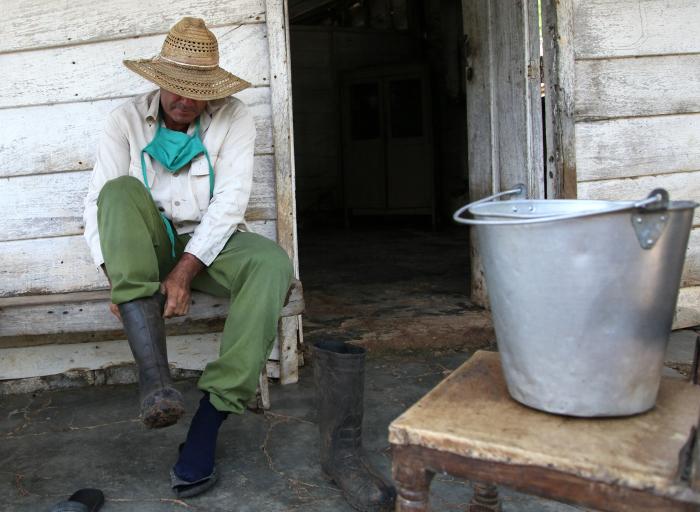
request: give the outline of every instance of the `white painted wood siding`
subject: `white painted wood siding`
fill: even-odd
[[[617,0],[573,0],[574,7],[575,105],[575,136],[578,198],[623,199],[640,199],[657,187],[667,188],[672,199],[700,200],[700,29],[700,0],[681,0],[670,2],[663,0]],[[674,326],[678,328],[700,324],[700,213],[696,210],[685,264]]]
[[[236,95],[251,108],[257,129],[253,191],[246,216],[253,230],[276,241],[280,235],[293,242],[284,246],[296,258],[296,240],[293,190],[284,196],[285,224],[281,232],[277,220],[280,194],[276,191],[293,179],[293,171],[278,172],[289,167],[292,156],[291,146],[280,153],[274,138],[284,137],[284,126],[289,126],[290,102],[285,103],[285,90],[275,90],[275,81],[289,80],[287,65],[288,48],[282,47],[273,57],[284,62],[271,62],[271,49],[278,48],[279,34],[269,35],[268,11],[283,19],[283,0],[117,0],[97,3],[91,0],[10,0],[3,3],[3,17],[0,21],[0,66],[7,76],[0,86],[0,204],[4,213],[0,218],[0,297],[102,290],[108,287],[104,276],[94,268],[82,235],[82,205],[105,115],[129,98],[157,87],[122,66],[123,58],[146,58],[157,54],[170,27],[183,16],[203,17],[218,39],[222,66],[252,83],[253,87]],[[106,312],[93,311],[104,303],[92,303],[73,312],[86,333],[91,322],[104,323]],[[10,318],[23,318],[22,308],[14,307],[0,311],[5,326],[17,335],[17,326]],[[57,332],[39,322],[27,327],[27,334]],[[291,360],[296,365],[296,345]]]

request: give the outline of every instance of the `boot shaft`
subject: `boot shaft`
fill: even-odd
[[[391,507],[395,497],[395,491],[389,482],[371,466],[366,457],[362,445],[362,430],[364,387],[365,349],[342,342],[322,342],[314,345],[314,372],[317,394],[321,468],[324,473],[339,486],[349,504],[357,510],[364,512],[377,512]]]
[[[159,293],[151,297],[134,300],[118,305],[127,339],[139,371],[139,381],[144,385],[142,391],[148,393],[152,387],[170,385],[170,380],[164,320],[162,315],[166,297]]]
[[[365,349],[342,342],[321,342],[314,345],[314,373],[316,388],[318,419],[321,438],[321,453],[322,465],[330,464],[333,457],[343,457],[342,452],[358,450],[362,445],[362,427],[364,403],[364,387]]]

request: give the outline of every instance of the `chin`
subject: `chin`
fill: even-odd
[[[196,118],[196,114],[187,113],[189,114],[186,114],[171,116],[176,122],[181,123],[190,123]]]

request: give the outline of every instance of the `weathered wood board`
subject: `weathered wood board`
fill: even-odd
[[[664,188],[668,191],[672,200],[692,200],[697,201],[700,197],[700,170],[695,172],[679,173],[651,176],[584,182],[578,183],[578,199],[624,200],[637,200],[647,197],[652,190],[659,187]],[[700,226],[700,208],[695,210],[693,225]]]
[[[87,192],[91,171],[76,171],[15,177],[0,180],[3,189],[5,214],[0,218],[0,244],[4,241],[53,237],[79,234],[83,233],[83,202]],[[268,154],[255,157],[253,186],[246,216],[249,221],[276,219],[275,178],[273,156]]]
[[[47,346],[11,348],[2,350],[4,364],[0,368],[0,381],[4,380],[55,375],[73,371],[96,370],[133,363],[133,358],[126,339],[110,341],[59,345],[50,346],[51,357],[47,357]],[[220,341],[220,332],[171,336],[167,339],[169,362],[175,368],[189,370],[203,370],[207,364],[218,357]],[[268,362],[267,371],[269,377],[279,378],[278,350],[275,346]]]
[[[0,242],[0,298],[18,295],[37,295],[106,289],[108,284],[102,272],[95,267],[84,239],[82,235]],[[271,220],[251,222],[251,230],[276,241],[276,222]]]
[[[289,255],[293,262],[295,275],[299,275],[299,262],[295,256],[298,252],[296,218],[294,145],[290,53],[287,1],[275,0],[267,2],[266,7],[270,72],[271,103],[273,114],[273,142],[275,149],[275,169],[277,202],[280,215],[277,216],[277,242]],[[284,384],[297,382],[299,361],[297,349],[300,339],[297,334],[301,329],[300,318],[285,317],[280,320],[279,333],[280,357],[280,380]]]
[[[544,198],[544,188],[542,116],[539,69],[539,38],[537,26],[537,4],[533,2],[514,3],[494,1],[489,6],[491,50],[490,57],[493,68],[491,97],[492,105],[492,155],[495,178],[493,183],[500,183],[498,189],[505,190],[519,183],[526,183],[529,198]],[[537,61],[537,71],[533,73]]]
[[[592,58],[675,54],[684,53],[700,53],[700,2],[696,0],[643,0],[587,0],[577,1],[574,16],[576,27],[574,42],[577,59]]]
[[[700,325],[700,286],[694,286],[681,289],[679,293],[673,325],[673,329],[679,329],[692,327]]]
[[[595,122],[579,122],[576,126],[576,156],[578,181],[599,180],[694,171],[700,170],[700,113],[679,115],[627,118]]]
[[[263,22],[265,18],[265,0],[153,0],[146,2],[139,0],[115,0],[97,3],[93,0],[73,0],[69,2],[54,2],[43,0],[23,0],[3,2],[3,16],[0,20],[0,34],[4,35],[0,43],[0,53],[81,43],[91,43],[113,39],[123,39],[154,34],[165,34],[176,21],[184,16],[195,16],[205,19],[208,27],[234,24]]]
[[[575,137],[578,198],[615,199],[640,199],[656,187],[666,188],[673,199],[698,201],[700,197],[700,56],[700,1],[630,0],[566,0],[573,4],[573,43],[575,58]],[[691,234],[682,280],[674,328],[689,327],[700,323],[700,294],[698,284],[698,255],[700,251],[700,240],[696,227]],[[695,211],[694,226],[700,225],[700,212]]]
[[[0,108],[126,97],[153,89],[151,82],[128,70],[122,63],[122,59],[147,58],[159,53],[164,36],[158,35],[40,50],[33,52],[30,59],[24,52],[0,54],[0,69],[7,70],[8,78],[0,83]],[[259,23],[220,27],[213,30],[219,41],[221,66],[247,80],[257,87],[269,85],[270,73],[266,24]]]
[[[681,284],[682,287],[696,286],[700,286],[700,228],[695,228],[691,231],[690,235]]]
[[[104,341],[110,339],[124,339],[122,324],[109,312],[110,290],[99,291],[23,297],[0,298],[0,348],[13,348],[27,346]],[[230,306],[228,297],[216,297],[194,290],[190,310],[187,316],[168,319],[165,324],[168,334],[179,334],[222,331]],[[294,281],[284,306],[280,314],[282,318],[300,314],[304,308],[303,292],[300,282]]]
[[[103,4],[79,0],[69,3],[59,0],[11,1],[5,8],[0,25],[0,66],[10,74],[0,89],[0,195],[5,210],[0,226],[0,297],[53,295],[54,305],[34,303],[0,309],[0,329],[6,342],[14,336],[16,342],[44,346],[17,348],[17,362],[24,367],[21,378],[48,374],[31,366],[31,360],[56,363],[49,375],[75,368],[75,359],[69,352],[61,355],[51,343],[70,343],[72,335],[84,342],[94,339],[96,322],[114,334],[119,326],[108,314],[104,300],[92,299],[79,303],[62,293],[82,292],[103,294],[108,282],[93,266],[82,233],[82,205],[98,139],[107,113],[133,95],[152,90],[155,86],[126,69],[121,62],[126,58],[146,58],[157,54],[170,27],[183,15],[203,17],[218,38],[222,66],[253,83],[254,87],[237,94],[252,110],[257,129],[254,186],[246,217],[253,230],[277,241],[278,237],[295,240],[287,249],[296,261],[296,251],[288,55],[286,36],[275,33],[268,39],[269,27],[287,29],[283,0],[191,0],[150,1],[120,0]],[[202,295],[188,317],[168,322],[172,329],[196,324],[221,329],[222,315],[216,311],[225,301]],[[87,355],[86,368],[99,368],[100,355]],[[281,376],[278,361],[268,369],[271,376]],[[279,205],[285,222],[279,227],[277,220]],[[216,350],[210,350],[205,360],[215,359]],[[286,84],[275,92],[274,81]],[[285,136],[289,147],[279,151]],[[108,357],[104,365],[119,364]],[[288,190],[280,198],[276,189]],[[3,362],[11,354],[3,349]],[[200,351],[196,343],[187,350]],[[271,25],[268,15],[271,11],[275,17]],[[280,359],[277,345],[273,357]]]
[[[99,101],[0,109],[0,177],[91,169],[94,163],[94,156],[106,115],[127,100],[126,98]],[[247,105],[254,117],[256,129],[255,154],[273,154],[272,137],[270,95],[269,87],[258,87],[245,90],[235,95]],[[38,119],[42,126],[51,126],[51,130],[37,130]]]
[[[550,199],[570,199],[576,197],[576,163],[574,101],[574,68],[575,63],[573,39],[574,27],[574,9],[573,0],[541,0],[542,62],[543,67],[545,92],[544,101],[547,196]]]
[[[694,113],[700,112],[700,54],[685,55],[585,60],[577,60],[575,66],[575,113],[578,120],[603,119],[620,117]]]

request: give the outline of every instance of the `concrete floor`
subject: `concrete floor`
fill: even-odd
[[[189,414],[179,425],[158,431],[147,431],[136,418],[136,385],[83,388],[3,397],[0,413],[0,511],[25,512],[43,511],[81,487],[100,487],[107,497],[104,512],[207,511],[266,511],[351,512],[337,489],[322,477],[318,464],[318,441],[311,362],[308,358],[297,385],[271,387],[272,409],[264,414],[250,412],[227,420],[221,430],[217,456],[220,479],[217,487],[201,497],[178,501],[170,492],[167,475],[200,395],[191,379],[176,384],[186,397]],[[325,338],[354,340],[370,348],[366,379],[364,442],[373,460],[387,476],[391,472],[386,430],[389,423],[479,348],[493,348],[493,335],[487,317],[466,302],[466,244],[462,233],[451,235],[421,231],[379,230],[356,232],[342,241],[331,231],[302,236],[301,248],[302,274],[308,306],[305,321],[306,344]],[[471,496],[470,484],[445,477],[437,477],[431,489],[434,512],[463,511]],[[578,508],[502,490],[505,511],[569,512]],[[695,337],[683,332],[675,336],[670,353],[676,369],[687,370]],[[330,251],[341,244],[345,251]]]

